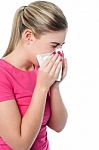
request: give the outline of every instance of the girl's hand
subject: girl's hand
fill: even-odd
[[[58,54],[52,54],[42,65],[38,70],[37,83],[37,84],[39,87],[40,88],[49,90],[50,86],[55,82],[58,77],[61,67],[62,63],[63,62],[59,60],[61,60],[61,56]]]
[[[66,76],[67,74],[68,67],[67,63],[67,59],[65,58],[64,57],[62,64],[62,76],[61,81],[55,81],[51,87],[52,88],[58,88],[59,85],[63,80]]]
[[[62,77],[61,81],[66,77],[67,73],[68,66],[67,65],[67,59],[65,58],[63,59],[62,68]]]

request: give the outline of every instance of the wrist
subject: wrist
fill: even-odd
[[[50,88],[50,92],[53,93],[59,92],[59,86],[54,86]]]
[[[38,92],[46,93],[44,94],[48,93],[48,89],[45,87],[39,86],[41,85],[36,85],[35,90],[40,91]]]
[[[53,88],[56,89],[54,88],[59,89],[59,82],[56,81],[51,87],[52,90]]]

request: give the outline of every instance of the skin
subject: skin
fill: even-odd
[[[23,118],[20,117],[20,114],[15,101],[7,101],[0,103],[0,114],[4,114],[2,115],[4,116],[0,115],[1,120],[0,121],[0,136],[4,138],[8,144],[13,148],[11,149],[20,150],[28,150],[35,140],[38,134],[41,127],[46,101],[47,94],[50,89],[51,103],[51,108],[52,114],[47,125],[52,129],[57,132],[59,132],[63,130],[66,124],[67,118],[67,111],[65,106],[62,100],[59,88],[59,84],[62,82],[65,77],[67,73],[67,61],[65,57],[62,62],[61,60],[60,62],[61,57],[57,54],[53,54],[46,60],[38,70],[38,73],[36,85],[33,95],[31,99],[31,102]],[[21,70],[28,71],[29,71],[33,70],[35,65],[39,66],[36,56],[38,54],[53,52],[57,47],[61,47],[64,43],[67,31],[65,30],[56,32],[52,31],[41,36],[39,39],[35,38],[31,30],[27,29],[22,33],[22,37],[13,52],[2,59],[4,59],[8,62]],[[61,65],[63,66],[63,70],[62,79],[60,82],[56,82],[56,80],[60,71]],[[54,42],[56,43],[51,43]],[[36,117],[31,117],[34,116]]]
[[[52,31],[41,36],[39,39],[34,37],[31,30],[29,29],[27,29],[23,32],[22,37],[14,51],[9,55],[4,58],[5,59],[9,62],[13,64],[13,65],[22,70],[27,71],[34,69],[33,65],[39,66],[38,62],[36,58],[36,55],[39,54],[52,52],[56,49],[54,48],[62,47],[62,45],[66,42],[64,42],[66,37],[67,31],[68,30],[56,31],[58,32]],[[48,123],[48,126],[52,129],[58,132],[62,130],[65,126],[67,119],[67,111],[63,103],[60,92],[59,87],[59,85],[63,80],[66,76],[67,72],[67,60],[68,59],[64,58],[62,63],[63,69],[62,80],[59,82],[55,81],[51,87],[50,86],[51,100],[51,107],[52,115]]]
[[[61,47],[65,40],[66,35],[66,31],[65,30],[61,31],[55,32],[52,31],[43,35],[38,39],[33,36],[35,35],[33,35],[31,30],[27,29],[23,32],[22,37],[18,44],[12,53],[11,53],[7,56],[2,59],[6,59],[6,60],[11,63],[12,61],[13,65],[14,65],[20,69],[25,70],[27,71],[32,69],[32,64],[37,65],[39,65],[37,59],[36,60],[36,55],[39,54],[51,52],[53,52],[55,49],[57,47]],[[53,44],[52,42],[60,43],[59,44],[58,46],[56,45],[58,44]]]

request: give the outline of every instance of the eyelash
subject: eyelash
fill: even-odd
[[[58,47],[56,46],[58,45],[54,46],[51,47],[55,48]]]

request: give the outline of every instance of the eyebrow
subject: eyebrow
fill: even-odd
[[[61,45],[65,44],[65,42],[61,43],[63,44],[56,42],[51,42],[52,44]]]

